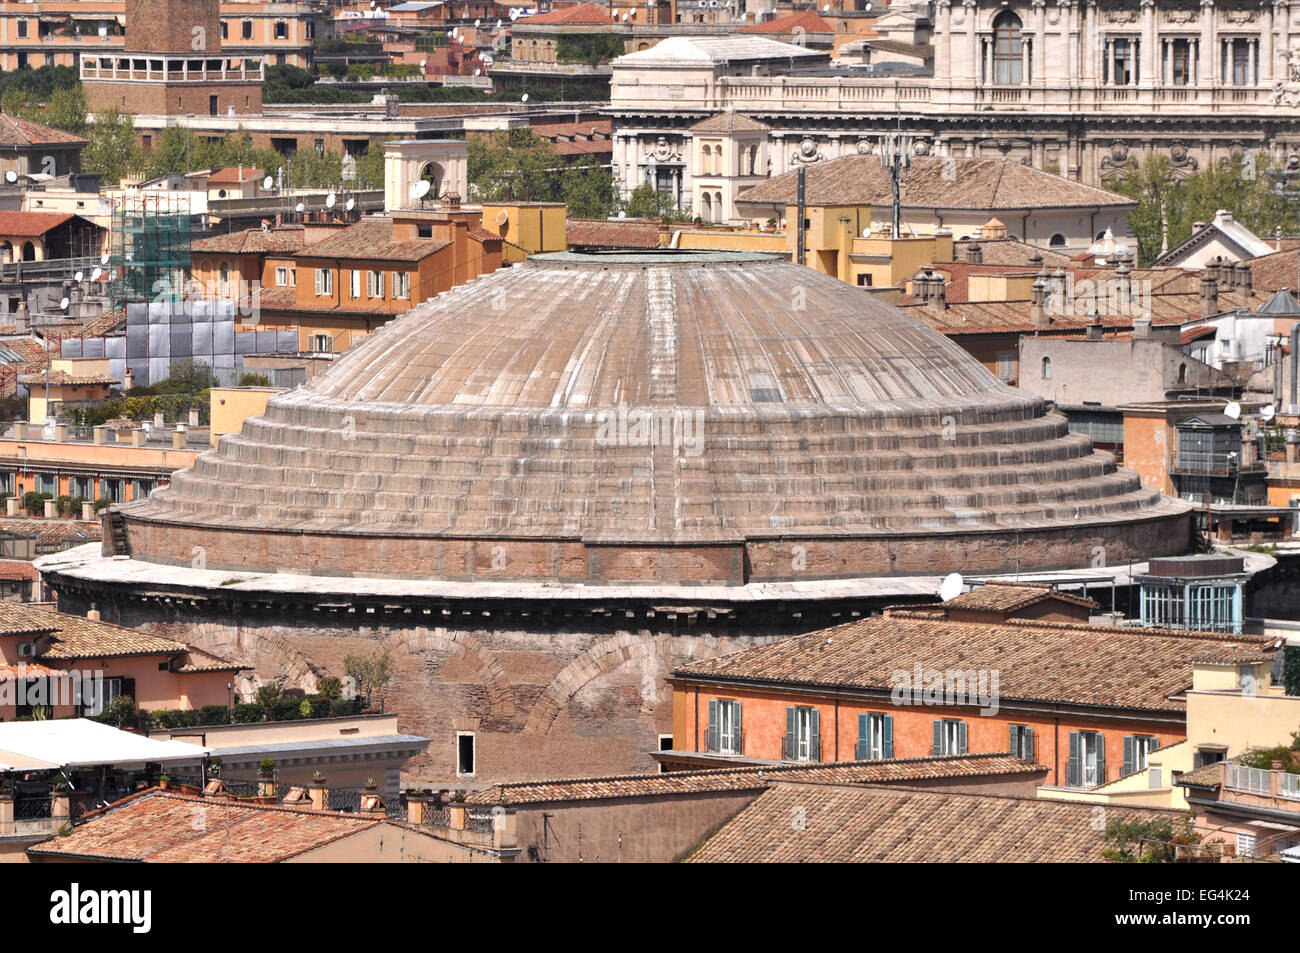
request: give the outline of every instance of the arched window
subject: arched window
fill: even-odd
[[[749,146],[747,153],[747,162],[746,175],[756,175],[758,147],[756,144]]]
[[[719,191],[714,193],[714,221],[720,223],[723,221],[723,214],[724,210],[723,206],[722,193]]]
[[[223,296],[227,294],[229,289],[230,267],[229,262],[223,261],[219,267],[219,272],[218,293]]]
[[[1003,11],[993,20],[994,36],[994,84],[999,85],[1021,85],[1023,78],[1023,46],[1022,23],[1019,17],[1011,11]]]
[[[1044,356],[1041,363],[1042,367],[1042,380],[1050,380],[1052,377],[1052,359],[1048,356]]]
[[[706,191],[701,194],[700,220],[704,222],[711,222],[713,213],[712,210],[712,202],[710,194]]]
[[[1181,363],[1179,367],[1178,378],[1178,383],[1183,385],[1186,381],[1186,373],[1187,367],[1185,363]]]
[[[711,162],[712,150],[710,146],[706,144],[701,147],[701,151],[700,170],[701,174],[708,174],[712,172]]]
[[[22,245],[22,261],[34,261],[37,259],[35,243],[28,241]]]
[[[1066,245],[1066,237],[1060,233],[1054,233],[1049,240],[1049,247],[1062,247]]]

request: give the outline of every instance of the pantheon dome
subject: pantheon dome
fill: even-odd
[[[381,328],[309,384],[273,398],[266,409],[145,500],[121,507],[126,552],[145,562],[188,566],[200,546],[208,568],[346,576],[587,584],[741,586],[752,582],[1083,566],[1103,547],[1110,562],[1186,551],[1189,508],[1146,487],[1037,398],[1004,385],[955,343],[868,293],[772,255],[665,252],[540,255],[442,294]]]

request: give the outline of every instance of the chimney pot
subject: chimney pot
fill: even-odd
[[[968,264],[982,264],[983,260],[982,252],[982,248],[977,241],[971,241],[966,245],[965,252],[965,259]]]

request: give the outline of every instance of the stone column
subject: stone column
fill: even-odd
[[[981,58],[978,41],[977,20],[977,0],[962,0],[967,36],[968,48],[969,78],[973,86],[979,86],[982,81],[980,74],[981,66]]]
[[[1201,23],[1199,77],[1199,82],[1210,88],[1218,85],[1218,68],[1217,61],[1219,53],[1214,21],[1215,11],[1213,0],[1201,0]]]
[[[1065,43],[1063,52],[1065,69],[1071,86],[1095,86],[1097,82],[1098,68],[1096,61],[1096,5],[1090,0],[1084,0],[1077,6],[1063,4],[1059,7],[1062,33]]]
[[[951,71],[951,0],[936,0],[936,36],[934,74],[936,79],[936,85],[946,89],[953,86]]]
[[[1139,75],[1139,87],[1149,88],[1155,85],[1156,70],[1155,57],[1157,43],[1154,0],[1141,0],[1140,7],[1141,11],[1142,31],[1138,61]]]
[[[1274,39],[1274,9],[1271,2],[1264,2],[1263,7],[1263,25],[1260,38],[1261,45],[1260,52],[1260,81],[1262,85],[1271,86],[1273,81],[1275,52]]]
[[[1030,83],[1033,72],[1031,68],[1031,57],[1033,46],[1032,39],[1022,36],[1022,73],[1021,84],[1026,86]]]
[[[1247,43],[1247,57],[1245,78],[1247,86],[1256,86],[1256,60],[1258,44],[1258,40],[1249,40]]]
[[[1033,22],[1034,34],[1032,52],[1032,82],[1040,86],[1044,86],[1046,81],[1045,64],[1045,48],[1046,0],[1032,0]]]

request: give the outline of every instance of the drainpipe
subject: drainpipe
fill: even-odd
[[[1300,368],[1300,355],[1296,352],[1300,345],[1300,321],[1294,322],[1290,334],[1291,362],[1290,395],[1290,404],[1287,409],[1289,414],[1297,404],[1297,372]]]
[[[797,181],[797,264],[805,265],[805,232],[806,210],[806,166],[802,165],[798,168]]]

